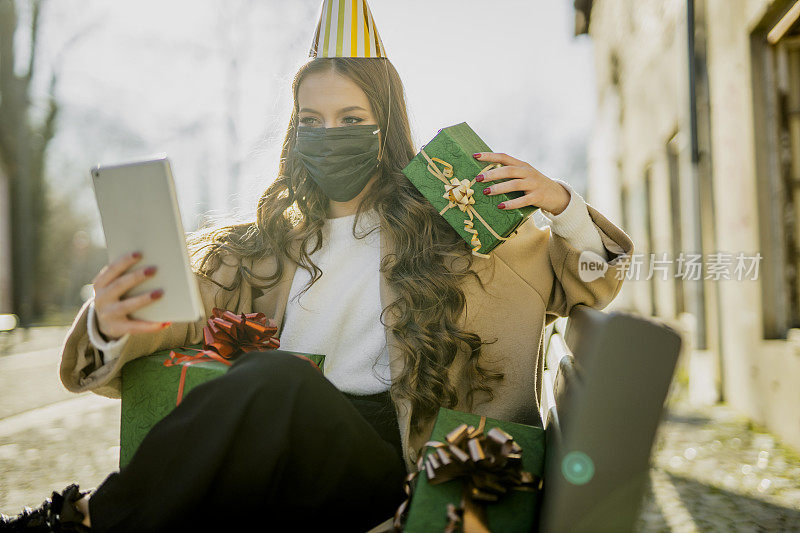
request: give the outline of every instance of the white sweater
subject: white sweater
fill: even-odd
[[[352,228],[355,215],[327,219],[323,229],[323,243],[328,243],[310,256],[324,273],[305,294],[297,295],[312,278],[305,269],[297,267],[290,292],[280,339],[282,349],[326,355],[324,375],[340,390],[353,394],[374,394],[388,390],[390,383],[389,362],[384,329],[380,321],[381,312],[379,286],[380,236],[379,220],[375,211],[369,211],[361,218],[357,234],[364,235],[373,227],[379,228],[363,239],[355,239]]]
[[[280,339],[281,349],[310,353],[325,354],[325,376],[341,390],[353,394],[372,394],[389,389],[390,378],[384,328],[380,321],[379,269],[380,251],[380,228],[364,239],[356,239],[351,231],[355,215],[327,219],[323,229],[323,246],[310,257],[324,273],[298,301],[297,296],[311,278],[304,268],[297,268],[290,291]],[[583,198],[565,182],[556,180],[568,189],[571,197],[567,208],[557,216],[542,210],[551,223],[551,231],[567,239],[578,250],[592,250],[604,258],[608,257],[597,230],[589,215]],[[111,342],[104,342],[97,331],[92,305],[89,310],[88,334],[95,350],[100,352],[106,363],[118,357],[130,334]],[[370,211],[362,219],[356,234],[362,235],[370,228],[378,225],[377,213]]]

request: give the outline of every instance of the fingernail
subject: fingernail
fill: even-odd
[[[152,299],[156,299],[160,298],[163,294],[164,291],[162,289],[158,289],[151,292],[151,297]]]
[[[500,209],[505,209],[505,205],[503,201],[496,206]]]
[[[475,153],[474,152],[473,157],[477,159],[480,158],[481,154],[482,153]]]
[[[172,322],[163,322],[161,325],[162,328],[164,328],[172,324],[170,323]]]
[[[144,270],[144,274],[147,276],[151,276],[154,275],[157,269],[157,267],[155,266],[150,266]]]
[[[484,175],[482,174],[478,174],[475,179],[476,179],[477,182],[482,182],[484,179]]]
[[[488,187],[483,190],[483,194],[489,194],[490,191],[490,187]]]
[[[142,257],[142,256],[141,252],[137,251],[132,253],[132,258],[138,259]]]

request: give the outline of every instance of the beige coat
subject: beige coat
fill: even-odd
[[[602,309],[616,297],[622,284],[626,261],[633,252],[633,244],[628,235],[587,203],[589,213],[609,254],[609,268],[603,277],[584,284],[578,276],[579,251],[562,237],[551,232],[549,226],[538,228],[531,217],[519,229],[518,234],[494,250],[489,259],[476,257],[473,266],[486,286],[485,292],[471,277],[464,284],[466,307],[459,325],[479,334],[483,340],[499,340],[483,346],[484,366],[504,372],[506,379],[494,385],[494,400],[485,403],[477,393],[474,412],[499,419],[531,424],[537,420],[543,367],[542,339],[543,327],[557,316],[566,316],[577,303]],[[193,323],[175,323],[161,332],[132,335],[117,360],[103,366],[89,343],[87,332],[88,301],[80,310],[62,346],[60,376],[67,389],[74,392],[92,391],[103,396],[119,398],[121,387],[120,372],[123,365],[134,358],[162,349],[201,343],[204,320]],[[261,312],[277,321],[280,333],[290,289],[297,265],[288,260],[283,276],[278,285],[263,293],[254,290],[243,280],[239,290],[226,291],[203,279],[198,281],[207,317],[215,305],[238,312]],[[426,420],[422,431],[410,432],[410,404],[403,399],[393,398],[398,418],[406,467],[412,472],[420,448],[430,435],[433,420]],[[459,395],[459,409],[465,410],[466,387],[465,372],[466,355],[462,353],[452,363],[448,373]],[[404,363],[392,331],[386,327],[391,376],[398,376]],[[269,257],[254,264],[246,263],[257,275],[275,272],[275,257]],[[228,260],[212,277],[228,286],[236,269]],[[381,306],[386,307],[396,297],[382,275],[380,281]],[[394,250],[386,232],[381,232],[381,258]]]

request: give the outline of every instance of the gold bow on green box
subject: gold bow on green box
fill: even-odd
[[[407,476],[404,488],[408,497],[397,510],[394,520],[395,531],[401,529],[407,533],[421,533],[431,531],[478,533],[496,532],[517,533],[533,531],[538,521],[539,500],[543,484],[545,452],[545,430],[541,427],[498,420],[441,407],[439,411],[430,440],[425,444],[417,462],[417,471]]]
[[[492,151],[465,122],[458,124],[441,129],[433,139],[425,145],[403,170],[404,174],[470,246],[473,254],[480,257],[488,257],[489,252],[514,235],[518,227],[538,208],[533,206],[503,210],[497,208],[497,204],[523,195],[521,191],[496,194],[488,196],[474,190],[475,178],[479,173],[503,166],[498,163],[487,164],[474,159],[472,153]],[[498,183],[507,180],[497,180],[492,183]]]

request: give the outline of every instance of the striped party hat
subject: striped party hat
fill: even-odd
[[[386,57],[384,48],[366,0],[323,0],[320,17],[309,53],[309,57],[354,57],[375,58]]]

